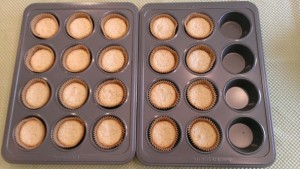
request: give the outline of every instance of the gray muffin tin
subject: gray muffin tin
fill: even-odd
[[[275,150],[268,91],[267,87],[258,11],[256,7],[252,3],[246,2],[217,2],[215,3],[179,3],[157,4],[147,4],[140,10],[139,51],[139,69],[137,137],[137,155],[141,162],[147,165],[203,166],[241,166],[262,167],[271,165],[275,159]],[[214,151],[205,152],[198,150],[190,143],[187,133],[188,124],[197,117],[207,117],[211,119],[216,123],[220,130],[221,136],[221,141],[218,147]],[[176,146],[170,151],[166,152],[162,152],[154,148],[150,143],[148,135],[149,127],[154,119],[160,116],[167,116],[175,120],[179,127],[179,138]],[[205,111],[199,111],[192,107],[188,102],[186,96],[186,91],[188,84],[197,79],[205,79],[210,81],[214,86],[218,96],[216,104],[211,110]],[[164,79],[172,82],[178,87],[180,94],[180,101],[176,106],[168,110],[159,110],[155,108],[149,103],[147,94],[150,87],[155,81]],[[185,60],[188,49],[199,44],[210,46],[216,54],[216,60],[214,66],[209,72],[202,74],[194,73],[188,69]],[[161,74],[154,71],[149,64],[149,55],[154,48],[161,45],[166,45],[177,51],[179,58],[179,63],[177,68],[173,72],[166,74]],[[194,12],[203,13],[211,17],[215,26],[211,35],[205,39],[199,40],[190,37],[186,32],[184,26],[185,19],[189,14]],[[152,36],[149,28],[151,20],[154,16],[163,13],[168,14],[175,18],[178,24],[175,36],[168,40],[159,40]],[[238,123],[245,124],[251,129],[254,138],[251,144],[245,148],[238,148],[231,143],[229,136],[229,131],[231,126]],[[225,97],[226,91],[232,87],[238,87],[246,92],[249,100],[246,107],[239,109],[235,109],[229,106],[234,100],[229,99],[239,97]],[[240,107],[244,102],[235,104],[235,107]]]
[[[33,4],[25,9],[15,67],[14,77],[7,117],[6,128],[4,136],[2,151],[3,158],[7,161],[13,163],[75,163],[82,164],[86,163],[93,164],[116,164],[128,162],[134,157],[136,144],[136,95],[137,69],[138,35],[138,9],[131,3],[71,3],[45,3],[43,4]],[[125,136],[123,142],[116,148],[109,150],[103,150],[95,144],[92,137],[93,128],[98,119],[106,115],[112,115],[117,117],[124,123],[126,130]],[[81,143],[73,149],[63,149],[58,147],[52,140],[51,134],[56,123],[63,118],[70,116],[76,116],[81,118],[85,123],[86,130],[85,135]],[[14,137],[14,130],[17,124],[23,119],[31,116],[40,118],[44,123],[46,127],[46,135],[42,144],[38,147],[32,150],[25,150],[16,144]],[[125,85],[127,89],[127,100],[120,106],[113,109],[106,109],[99,106],[93,97],[95,89],[102,81],[115,78],[121,80]],[[64,82],[71,78],[79,78],[85,81],[89,88],[89,95],[87,100],[83,106],[75,110],[69,110],[63,107],[58,100],[58,89]],[[28,81],[35,78],[41,78],[46,80],[50,86],[51,90],[51,94],[50,99],[46,105],[39,109],[33,110],[28,109],[21,103],[21,93],[22,89]],[[99,54],[101,50],[110,45],[119,45],[124,47],[127,51],[129,60],[125,69],[117,73],[107,73],[100,69],[97,64]],[[28,70],[25,64],[25,56],[27,51],[34,46],[40,44],[50,46],[53,50],[56,57],[55,62],[51,69],[43,73],[35,73]],[[89,49],[92,57],[92,61],[90,65],[85,71],[78,73],[71,73],[65,70],[62,65],[61,60],[64,51],[70,47],[77,44],[81,44],[86,45]],[[126,17],[129,22],[129,30],[126,36],[118,40],[110,40],[106,39],[101,31],[100,26],[101,19],[109,13],[118,13]],[[68,17],[77,12],[85,12],[89,14],[93,21],[94,28],[92,34],[86,38],[81,40],[76,40],[70,37],[67,33],[65,27]],[[34,36],[30,28],[30,23],[33,17],[42,13],[51,13],[56,17],[59,23],[59,30],[54,37],[47,39],[40,39]]]

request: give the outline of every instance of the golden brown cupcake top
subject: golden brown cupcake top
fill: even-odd
[[[71,16],[70,17],[67,23],[67,31],[70,36],[76,39],[82,39],[88,36],[92,33],[93,29],[93,23],[90,17],[87,13],[76,13]]]
[[[168,73],[172,71],[177,67],[178,61],[178,56],[176,52],[170,48],[165,46],[158,46],[160,47],[156,47],[152,52],[150,56],[150,64],[151,66],[156,72],[161,73]]]
[[[45,14],[40,14],[34,17],[32,21],[31,22],[31,29],[34,35],[40,38],[45,39],[53,37],[58,31],[59,27],[58,23],[56,19],[52,14],[48,14],[44,13]]]
[[[86,46],[81,45],[77,45],[68,49],[63,56],[63,64],[66,69],[71,72],[80,72],[86,69],[89,65],[91,61],[91,58],[89,50]]]
[[[99,65],[104,71],[112,73],[120,71],[126,66],[126,63],[128,59],[127,56],[127,54],[124,48],[119,46],[111,46],[106,48],[100,53],[98,63]]]
[[[192,37],[198,39],[202,39],[207,37],[212,33],[214,26],[212,20],[207,15],[199,13],[192,13],[186,18],[185,25],[185,29],[188,34]]]
[[[106,16],[101,23],[101,28],[103,33],[106,38],[111,39],[119,39],[126,35],[129,29],[129,24],[127,19],[123,16],[119,14],[110,14]]]
[[[54,53],[51,48],[48,47],[43,45],[36,45],[27,52],[26,57],[26,65],[28,69],[34,72],[38,72],[39,73],[44,72],[50,69],[54,63],[55,59],[55,57]]]
[[[150,25],[150,30],[153,36],[158,39],[161,40],[167,40],[173,38],[176,32],[177,26],[177,22],[171,15],[165,14],[160,14],[152,18]]]

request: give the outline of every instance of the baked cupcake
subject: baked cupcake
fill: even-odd
[[[173,38],[175,35],[177,27],[177,22],[171,15],[167,14],[159,14],[152,18],[152,19],[150,23],[150,30],[153,36],[158,39],[161,40],[167,40]]]
[[[125,127],[122,121],[118,118],[114,116],[104,116],[97,122],[94,128],[93,135],[94,140],[95,142],[100,148],[108,150],[111,149],[118,147],[122,142],[125,136]]]
[[[54,63],[55,59],[55,55],[52,49],[49,47],[42,45],[36,45],[29,50],[26,55],[25,63],[28,69],[33,72],[40,73],[44,72],[50,69]]]
[[[25,86],[22,91],[21,98],[22,101],[25,106],[30,109],[38,109],[44,106],[49,100],[51,93],[50,87],[49,86],[47,82],[43,79],[42,79],[36,78],[38,79],[33,79],[28,82]]]
[[[180,97],[179,92],[177,88],[172,82],[165,80],[160,80],[152,84],[148,93],[148,98],[150,102],[155,108],[163,110],[170,109],[177,105],[178,102]]]
[[[43,39],[51,38],[52,37],[58,32],[59,26],[57,19],[51,14],[47,13],[43,13],[38,15],[33,18],[30,24],[32,33],[36,36]]]
[[[116,79],[111,79],[113,80],[107,80],[101,83],[97,88],[94,95],[95,99],[99,105],[105,108],[115,108],[121,105],[125,102],[127,95],[127,93],[125,85],[121,81]]]
[[[88,13],[78,12],[80,13],[76,13],[70,16],[66,24],[67,33],[73,38],[76,39],[83,39],[90,35],[92,33],[93,29],[93,23],[91,18]]]
[[[79,72],[84,71],[90,64],[91,60],[91,56],[89,50],[86,46],[82,45],[77,45],[67,49],[62,58],[62,61],[64,68],[70,72],[76,73]]]
[[[46,133],[46,129],[44,124],[42,121],[35,117],[30,117],[25,119],[24,119],[18,123],[18,124],[15,129],[14,134],[15,139],[18,145],[27,150],[35,149],[36,148],[40,145],[41,145],[45,137]]]
[[[178,57],[177,52],[176,52],[172,49],[166,46],[158,46],[160,47],[156,47],[151,53],[149,60],[150,61],[150,65],[155,72],[166,74],[164,73],[169,73],[176,69],[176,68],[178,64]]]
[[[113,73],[121,71],[125,68],[128,61],[128,56],[126,51],[123,47],[119,46],[110,46],[101,51],[101,52],[99,56],[98,63],[99,67],[103,70],[110,73]]]
[[[101,22],[101,28],[104,35],[107,39],[113,39],[111,40],[119,39],[125,36],[129,30],[129,23],[127,19],[123,16],[119,14],[110,14],[106,16],[105,16]]]
[[[68,117],[61,120],[56,124],[54,129],[53,132],[53,140],[58,146],[62,148],[66,148],[66,149],[75,147],[83,140],[85,133],[85,126],[84,121],[77,117]]]
[[[188,15],[184,23],[187,34],[193,38],[198,39],[203,39],[209,36],[212,32],[214,28],[214,25],[212,19],[208,16],[204,14],[200,13],[193,13],[189,15]]]
[[[215,55],[213,51],[210,47],[203,45],[199,45],[193,47],[188,51],[186,59],[186,63],[189,69],[194,72],[197,73],[205,73],[209,71],[213,67],[215,60]]]
[[[189,85],[187,89],[187,98],[189,103],[196,109],[204,111],[209,110],[214,107],[215,104],[217,99],[217,95],[213,86],[208,80],[196,80]]]
[[[151,125],[149,129],[149,136],[150,142],[154,148],[160,151],[162,151],[164,152],[172,150],[176,145],[176,142],[177,144],[179,138],[179,134],[178,127],[175,121],[170,118],[166,116],[162,116],[157,118],[151,123]]]
[[[67,108],[70,109],[76,109],[82,106],[86,101],[88,97],[88,87],[86,83],[80,79],[75,78],[68,80],[62,84],[59,90],[59,99],[62,105]]]
[[[211,151],[217,148],[220,142],[220,132],[218,128],[209,118],[203,117],[199,117],[191,122],[188,127],[188,136],[191,143],[194,147],[202,151]]]

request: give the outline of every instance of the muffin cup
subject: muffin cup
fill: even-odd
[[[214,87],[211,82],[208,82],[210,81],[203,79],[199,79],[201,80],[196,80],[192,82],[192,83],[188,85],[186,95],[188,101],[191,106],[198,110],[202,111],[206,111],[211,109],[215,106],[217,99],[217,94]],[[210,89],[213,95],[213,100],[211,105],[205,108],[200,108],[195,106],[191,103],[189,99],[190,97],[188,93],[189,93],[189,91],[193,86],[197,85],[200,84],[207,85]]]
[[[76,73],[81,72],[87,69],[88,66],[90,65],[91,61],[91,55],[89,50],[86,46],[82,45],[75,45],[75,46],[68,48],[64,53],[62,59],[62,63],[65,69],[70,72]],[[90,62],[89,65],[86,67],[80,70],[76,71],[72,70],[69,68],[68,67],[66,63],[67,56],[73,51],[75,50],[79,50],[77,49],[81,49],[87,52],[90,58]]]
[[[89,89],[87,84],[82,80],[78,78],[72,78],[63,83],[59,89],[59,102],[66,108],[72,110],[79,108],[85,104],[86,100],[87,100],[89,95],[88,92],[89,94]],[[85,88],[87,92],[87,96],[83,104],[77,106],[73,106],[73,107],[68,105],[64,103],[62,94],[64,93],[61,91],[65,90],[63,89],[69,85],[69,84],[74,83],[74,82],[82,84]]]
[[[102,20],[100,24],[101,26],[101,31],[102,31],[104,36],[108,39],[110,40],[114,40],[119,39],[125,36],[126,36],[127,32],[128,34],[129,28],[129,23],[127,19],[122,15],[117,13],[112,13],[107,15],[102,19]],[[120,37],[116,38],[113,38],[108,35],[105,31],[104,29],[104,25],[106,22],[107,21],[112,18],[116,18],[115,17],[120,19],[124,21],[126,25],[126,33]]]
[[[187,54],[186,57],[186,62],[187,66],[189,69],[190,70],[195,73],[204,73],[208,72],[213,68],[215,61],[216,56],[215,55],[214,51],[209,47],[205,45],[198,45],[196,46],[195,46],[189,49]],[[188,56],[194,51],[196,51],[197,50],[203,50],[208,53],[208,54],[211,58],[211,62],[208,69],[205,71],[199,71],[193,70],[188,66],[187,61]]]
[[[187,130],[188,138],[190,142],[196,149],[207,152],[215,150],[219,145],[221,141],[221,136],[220,131],[219,129],[213,121],[206,117],[201,117],[197,118],[190,122],[190,123],[187,128]],[[191,129],[194,124],[200,121],[203,121],[209,123],[214,129],[217,135],[217,138],[215,144],[209,148],[198,147],[192,140],[191,137]]]
[[[35,117],[30,117],[26,118],[20,121],[17,125],[14,131],[14,135],[13,133],[14,139],[18,145],[22,148],[26,150],[31,150],[36,148],[42,144],[46,135],[46,128],[43,122],[39,119]],[[22,141],[20,139],[19,134],[22,127],[26,122],[30,121],[32,120],[36,120],[42,123],[45,130],[44,138],[36,145],[32,147],[26,145],[22,143]]]
[[[39,78],[34,78],[36,79],[33,79],[28,82],[27,83],[22,90],[21,97],[21,101],[25,107],[30,108],[28,109],[33,109],[33,110],[41,108],[47,104],[50,98],[51,94],[51,89],[47,82],[43,79]],[[35,83],[42,83],[48,87],[49,89],[50,94],[49,95],[48,99],[42,106],[38,107],[34,107],[27,103],[26,98],[26,93],[29,87]]]
[[[127,90],[125,84],[120,80],[116,79],[112,79],[110,80],[105,80],[105,81],[100,83],[100,84],[96,89],[95,93],[94,94],[94,98],[96,101],[101,107],[113,109],[114,108],[116,108],[120,106],[126,101],[127,97]],[[98,94],[103,86],[107,85],[108,84],[117,84],[122,87],[124,95],[123,96],[122,100],[119,104],[112,106],[108,106],[103,104],[100,99],[99,100]]]
[[[180,136],[178,126],[176,122],[174,120],[167,116],[159,116],[161,117],[157,117],[155,120],[154,119],[151,123],[148,133],[148,137],[151,144],[155,149],[162,152],[166,152],[170,151],[175,147],[179,140],[179,134]],[[162,122],[160,121],[165,121],[169,122],[174,126],[176,134],[176,138],[172,144],[168,147],[166,148],[162,148],[157,145],[154,143],[152,138],[151,137],[151,133],[153,129],[153,128],[158,122]]]
[[[37,37],[44,39],[47,39],[52,37],[58,32],[59,28],[59,24],[55,16],[51,14],[47,13],[44,13],[40,14],[34,17],[30,23],[31,30],[33,34]],[[55,33],[53,35],[49,36],[42,36],[37,33],[35,29],[36,24],[42,19],[44,19],[45,18],[49,18],[53,19],[53,20],[57,25],[57,29]]]
[[[126,130],[123,122],[118,118],[114,116],[110,115],[106,115],[106,116],[101,117],[97,122],[93,130],[93,139],[97,146],[101,148],[102,149],[106,150],[110,150],[113,149],[117,147],[123,142],[125,135],[126,132],[124,131]],[[109,146],[105,145],[104,145],[98,141],[97,136],[97,132],[96,130],[103,121],[108,120],[108,119],[112,119],[118,122],[122,127],[122,135],[120,140],[114,144]]]
[[[167,14],[162,13],[164,14],[159,14],[155,16],[151,19],[150,26],[150,31],[152,35],[156,38],[160,40],[168,40],[174,37],[175,36],[178,25],[177,21],[176,21],[171,15]],[[168,38],[164,39],[158,38],[158,37],[154,35],[153,30],[153,22],[159,18],[161,17],[165,17],[168,18],[174,23],[175,27],[174,31],[172,32],[172,36]]]
[[[111,46],[107,47],[100,52],[98,62],[98,66],[103,70],[106,72],[110,73],[114,73],[122,71],[126,66],[128,62],[128,55],[125,49],[126,48],[124,48],[120,46],[112,45],[114,46]],[[110,50],[114,50],[113,49],[119,50],[123,53],[124,57],[124,63],[122,67],[115,71],[111,71],[104,68],[101,62],[103,55]]]
[[[86,128],[85,130],[85,125],[84,121],[81,118],[73,116],[71,117],[67,117],[62,119],[58,122],[56,124],[53,130],[52,135],[52,141],[59,147],[65,149],[70,149],[78,146],[83,139],[84,139],[86,131],[85,132]],[[73,146],[68,146],[61,143],[60,142],[58,138],[58,131],[60,127],[64,122],[68,121],[69,120],[75,120],[79,122],[84,128],[84,133],[81,139],[78,144],[77,144]]]
[[[174,107],[178,104],[180,97],[180,93],[177,87],[171,82],[167,80],[159,80],[155,82],[153,83],[155,84],[152,84],[148,92],[148,100],[151,105],[157,109],[162,110],[168,110]],[[165,107],[160,107],[156,105],[151,102],[151,98],[150,94],[154,87],[159,84],[163,84],[161,83],[168,84],[173,87],[174,91],[175,89],[176,97],[176,101],[170,106],[163,108]]]
[[[40,73],[48,71],[54,64],[55,60],[55,55],[53,51],[50,47],[43,45],[38,45],[34,46],[30,49],[27,51],[25,60],[25,64],[28,69],[33,72]],[[46,69],[42,71],[34,70],[34,67],[33,69],[30,63],[32,57],[35,53],[36,52],[40,50],[42,50],[42,49],[46,50],[52,53],[54,57],[54,60],[52,64]]]
[[[208,15],[201,13],[191,13],[191,14],[187,16],[184,22],[185,29],[188,35],[193,38],[198,39],[204,39],[210,36],[212,33],[214,29],[214,24],[212,20]],[[194,18],[202,18],[206,20],[210,25],[210,30],[207,36],[200,37],[196,37],[192,35],[187,31],[186,26],[187,28],[187,23],[192,19]]]
[[[82,12],[77,12],[79,13],[75,13],[71,15],[68,19],[68,20],[66,24],[66,30],[69,36],[75,39],[83,39],[87,37],[92,33],[93,29],[94,29],[93,22],[89,14]],[[83,35],[78,36],[74,36],[70,31],[70,25],[72,22],[73,21],[78,18],[84,18],[88,19],[91,25],[92,25],[92,29],[90,33],[86,35],[82,36]]]
[[[159,73],[165,74],[169,73],[173,71],[177,68],[179,62],[178,55],[176,51],[167,46],[159,46],[155,48],[154,48],[150,55],[149,60],[150,65],[153,70]],[[163,49],[168,51],[171,52],[174,57],[175,61],[175,63],[172,69],[168,71],[160,71],[154,68],[151,63],[152,63],[152,61],[154,53],[158,51],[158,50],[162,50]]]

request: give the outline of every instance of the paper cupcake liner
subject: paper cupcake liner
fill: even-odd
[[[89,89],[87,84],[82,80],[78,78],[72,78],[68,80],[63,83],[59,89],[59,102],[66,108],[72,110],[77,109],[84,105],[87,100],[89,96],[89,91],[88,91]],[[73,107],[68,105],[64,103],[62,95],[63,93],[64,88],[68,86],[69,84],[74,83],[74,82],[82,84],[86,89],[87,95],[86,99],[85,100],[82,104],[77,106],[73,106]]]
[[[69,36],[70,36],[75,39],[83,39],[89,36],[93,31],[94,27],[93,22],[89,14],[82,12],[77,12],[79,13],[75,13],[70,16],[66,24],[66,30]],[[91,25],[92,25],[92,29],[90,33],[86,35],[74,36],[70,31],[70,25],[72,22],[73,21],[78,18],[84,18],[88,19]]]
[[[159,14],[155,16],[151,19],[150,26],[150,31],[152,35],[156,38],[160,40],[168,40],[174,37],[175,36],[178,25],[177,21],[172,16],[168,14],[166,14],[162,13],[164,14]],[[154,32],[153,31],[153,22],[157,19],[161,17],[165,17],[168,18],[174,23],[175,27],[174,31],[172,32],[172,36],[168,38],[164,39],[163,39],[156,37]]]
[[[40,71],[36,70],[33,68],[32,67],[30,63],[32,57],[35,53],[36,52],[43,49],[47,50],[53,54],[54,58],[55,61],[55,55],[53,51],[50,47],[43,45],[37,45],[35,46],[34,46],[30,49],[27,51],[25,59],[25,64],[28,69],[33,72],[40,73],[48,71],[54,64],[54,60],[53,62],[46,70]]]
[[[173,71],[177,68],[179,62],[179,58],[177,52],[169,47],[167,46],[159,46],[155,48],[154,48],[151,53],[149,58],[149,62],[152,69],[157,72],[160,73],[165,74],[169,73]],[[175,63],[172,69],[168,71],[160,71],[154,68],[151,63],[152,63],[152,60],[154,53],[158,51],[159,50],[167,50],[172,53],[172,54],[174,57]]]
[[[154,119],[151,123],[148,133],[148,137],[151,144],[155,149],[162,152],[166,152],[170,151],[175,147],[179,140],[179,134],[180,136],[178,126],[176,122],[174,120],[167,116],[159,116],[161,117],[157,117],[155,120]],[[159,147],[161,146],[155,144],[153,141],[152,136],[151,138],[151,133],[153,129],[153,128],[158,122],[162,122],[160,121],[165,121],[169,122],[174,126],[176,134],[176,138],[172,144],[168,147],[167,148]]]
[[[57,20],[55,16],[51,14],[47,13],[43,13],[41,14],[40,14],[34,17],[30,23],[31,30],[32,32],[35,36],[43,39],[47,39],[52,37],[57,33],[59,29],[59,25]],[[54,20],[56,22],[57,26],[57,30],[53,35],[48,37],[47,35],[47,37],[39,35],[36,31],[35,28],[36,24],[42,19],[44,19],[45,18],[50,18]]]
[[[148,100],[151,105],[157,109],[162,110],[168,110],[174,107],[178,104],[180,97],[180,93],[177,87],[173,82],[166,80],[159,80],[155,82],[151,85],[151,86],[148,92]],[[175,91],[176,95],[176,101],[171,105],[167,107],[159,107],[159,106],[152,103],[151,98],[151,92],[156,85],[161,84],[161,83],[170,84],[168,85],[172,86]]]
[[[123,15],[116,13],[112,13],[107,15],[102,19],[102,20],[100,24],[101,28],[101,30],[106,38],[112,40],[119,39],[123,37],[128,33],[129,29],[129,22]],[[114,17],[119,18],[125,22],[126,26],[126,33],[120,37],[116,38],[113,38],[108,35],[105,31],[104,29],[104,25],[106,21],[112,18],[116,18]]]
[[[192,38],[199,39],[203,39],[209,37],[212,33],[214,29],[214,25],[213,21],[208,15],[201,13],[190,13],[192,14],[188,15],[184,22],[185,29],[188,35],[192,37]],[[210,31],[208,35],[203,37],[194,37],[193,35],[189,34],[189,33],[186,28],[187,26],[188,21],[189,21],[193,18],[202,18],[209,22],[211,28]]]
[[[54,128],[52,133],[52,137],[51,137],[53,142],[59,147],[65,149],[70,149],[75,147],[79,145],[84,138],[86,133],[85,129],[86,130],[84,121],[81,118],[73,116],[72,117],[68,117],[64,118],[57,122]],[[60,127],[64,122],[69,121],[69,120],[73,120],[77,121],[81,124],[83,125],[84,129],[84,132],[82,137],[80,141],[75,145],[71,146],[65,145],[59,141],[58,136],[58,131]]]
[[[122,71],[126,66],[128,62],[128,55],[125,49],[126,48],[120,47],[122,46],[112,45],[114,46],[109,46],[102,50],[99,55],[98,64],[99,67],[106,72],[110,73],[114,73]],[[124,63],[122,67],[115,71],[110,71],[104,68],[101,62],[103,55],[107,52],[111,50],[112,50],[115,49],[119,50],[123,53],[124,57]]]
[[[41,108],[47,104],[50,98],[51,94],[51,89],[49,85],[46,80],[40,78],[37,78],[33,79],[28,82],[27,83],[22,90],[21,97],[21,101],[25,107],[26,107],[33,110]],[[38,107],[31,106],[31,105],[27,103],[26,98],[26,93],[29,87],[35,83],[42,83],[48,87],[50,92],[48,99],[48,101],[47,101],[42,105]]]
[[[81,72],[87,69],[91,62],[91,55],[89,50],[86,46],[82,45],[77,45],[73,46],[67,49],[64,53],[62,57],[62,63],[65,69],[70,72],[76,73]],[[81,49],[87,52],[90,58],[90,62],[88,66],[80,70],[76,71],[72,70],[66,65],[66,61],[67,57],[72,51],[76,50],[80,49]]]
[[[119,146],[123,141],[125,136],[126,131],[124,123],[117,117],[111,115],[108,115],[101,117],[97,122],[93,130],[93,139],[97,146],[101,148],[102,149],[106,150],[110,150],[115,148]],[[96,130],[103,121],[108,120],[108,119],[112,119],[118,122],[122,127],[121,126],[122,130],[122,135],[120,139],[114,144],[110,145],[105,145],[100,142],[97,138],[97,132]]]
[[[201,111],[206,111],[211,109],[215,106],[217,99],[217,94],[213,85],[210,81],[204,79],[194,80],[190,85],[189,83],[186,94],[187,99],[190,105],[196,109],[200,110]],[[201,108],[197,107],[190,102],[189,95],[189,90],[194,86],[199,84],[203,84],[207,86],[211,89],[213,96],[213,100],[211,105],[205,108]]]
[[[127,90],[125,85],[121,80],[115,79],[109,79],[111,80],[106,80],[100,83],[96,89],[95,93],[94,94],[94,98],[99,105],[105,108],[109,108],[111,109],[116,108],[120,106],[126,101],[127,97]],[[98,96],[98,94],[103,86],[107,85],[108,84],[117,84],[122,87],[124,95],[123,94],[123,98],[121,102],[115,105],[111,106],[104,105],[101,101]]]
[[[188,138],[190,142],[193,146],[199,150],[208,152],[211,151],[215,150],[219,145],[221,140],[220,130],[219,129],[213,121],[206,117],[199,117],[195,119],[188,125],[187,131],[188,137]],[[205,148],[197,146],[193,141],[191,138],[191,131],[190,133],[192,126],[196,123],[200,121],[204,121],[210,124],[214,129],[216,133],[217,137],[215,144],[209,148]]]
[[[186,59],[188,58],[188,57],[193,51],[198,50],[203,50],[208,53],[208,54],[211,58],[211,62],[209,68],[205,71],[201,72],[201,71],[192,70],[188,65],[188,63],[187,65],[190,70],[196,73],[204,73],[208,72],[213,68],[215,61],[216,56],[215,55],[214,51],[208,46],[204,45],[199,45],[195,46],[189,49],[188,54],[187,52]],[[185,62],[187,63],[187,61]]]
[[[39,119],[35,117],[29,117],[24,119],[19,122],[14,130],[14,134],[13,135],[14,139],[18,145],[22,148],[26,150],[31,150],[36,148],[42,144],[46,135],[46,128],[43,122]],[[37,145],[30,147],[32,146],[27,146],[26,144],[22,143],[22,142],[19,136],[20,131],[22,127],[26,122],[30,121],[33,120],[38,121],[43,125],[45,133],[44,134],[44,138],[40,140],[40,141]]]

